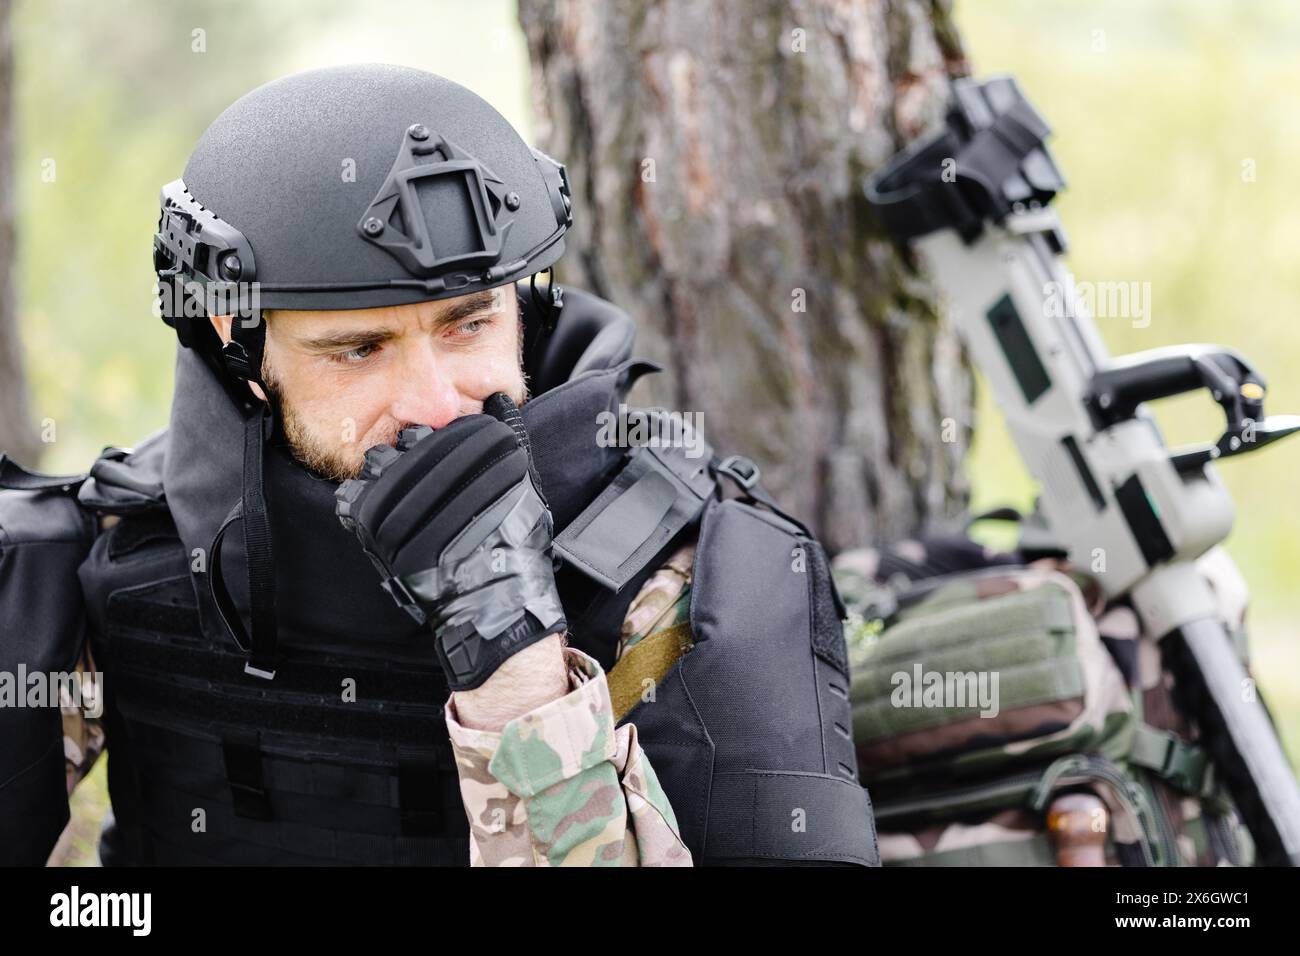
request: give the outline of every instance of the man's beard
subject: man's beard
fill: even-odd
[[[367,448],[354,443],[341,447],[330,447],[323,442],[311,431],[292,406],[284,402],[282,393],[276,392],[275,396],[285,438],[294,458],[317,476],[336,482],[359,477],[364,464],[364,453]],[[381,443],[395,444],[400,432],[407,425],[401,425],[393,430],[392,435],[381,439]]]
[[[340,447],[330,447],[314,434],[292,405],[286,401],[279,383],[273,375],[268,361],[264,355],[262,366],[262,380],[266,391],[273,399],[287,443],[295,459],[319,477],[336,482],[358,478],[364,466],[366,450],[376,444],[395,445],[402,430],[417,423],[401,423],[377,440],[364,445],[355,440]],[[524,384],[521,405],[529,399],[528,376],[523,370],[523,325],[521,317],[519,329],[519,363]]]
[[[287,402],[278,381],[273,377],[268,363],[263,359],[262,381],[266,391],[273,401],[285,439],[294,458],[317,476],[331,481],[338,482],[359,477],[364,465],[364,454],[368,447],[378,443],[395,444],[402,429],[410,423],[405,423],[393,429],[392,434],[363,447],[357,442],[348,443],[340,447],[330,447],[313,432],[291,403]]]

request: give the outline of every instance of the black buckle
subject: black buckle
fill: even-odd
[[[412,617],[420,625],[427,623],[427,616],[414,596],[401,579],[395,576],[384,578],[380,586],[391,595],[396,603]]]
[[[751,459],[740,455],[732,455],[722,461],[715,467],[715,471],[730,478],[746,491],[750,490],[759,482],[761,475],[760,469]]]
[[[244,674],[266,680],[274,680],[276,673],[276,669],[267,669],[254,666],[251,660],[245,662]]]
[[[254,376],[251,361],[246,348],[238,342],[230,341],[223,346],[221,352],[226,368],[239,379],[252,380]]]

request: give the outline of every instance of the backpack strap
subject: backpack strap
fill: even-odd
[[[1168,731],[1161,730],[1143,722],[1138,722],[1132,747],[1126,758],[1130,763],[1148,769],[1182,792],[1194,796],[1207,796],[1213,789],[1213,777],[1211,764],[1206,750],[1197,744],[1184,741]]]

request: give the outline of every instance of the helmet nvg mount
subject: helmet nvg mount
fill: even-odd
[[[458,296],[511,283],[549,268],[564,251],[564,234],[573,220],[565,166],[527,145],[496,110],[470,90],[429,72],[389,65],[358,65],[317,69],[285,77],[253,90],[226,109],[202,135],[181,177],[162,188],[159,227],[154,239],[154,265],[159,278],[163,317],[187,347],[216,348],[206,315],[233,314],[232,340],[222,351],[225,368],[239,378],[259,381],[265,330],[260,313],[266,309],[359,309]]]

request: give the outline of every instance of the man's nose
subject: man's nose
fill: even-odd
[[[460,395],[454,383],[431,350],[419,348],[403,364],[400,377],[396,385],[397,392],[390,410],[393,417],[401,422],[426,425],[438,429],[460,416]]]

